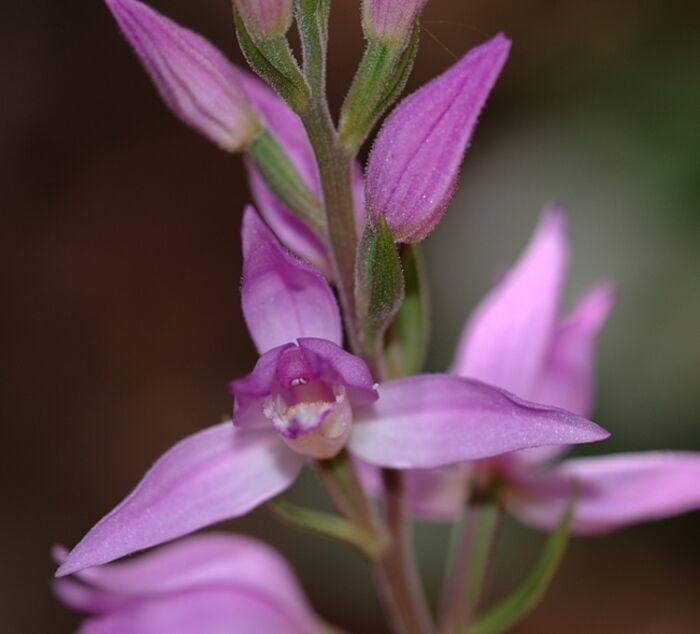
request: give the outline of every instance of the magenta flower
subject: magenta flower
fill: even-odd
[[[510,48],[510,40],[500,34],[471,50],[449,69],[400,102],[384,123],[371,150],[366,169],[366,191],[368,212],[375,226],[381,215],[385,216],[389,228],[396,242],[416,242],[425,238],[435,227],[443,215],[456,185],[459,168],[480,112],[504,64]]]
[[[86,569],[71,578],[54,580],[53,590],[62,602],[71,608],[91,615],[82,623],[81,634],[218,634],[222,632],[273,632],[283,634],[308,634],[325,631],[319,618],[313,613],[294,574],[284,559],[271,548],[252,538],[227,534],[210,533],[185,539],[126,562]],[[59,562],[66,558],[65,549],[55,548],[55,555]]]
[[[104,0],[121,29],[146,68],[165,102],[178,117],[222,148],[229,151],[239,151],[260,132],[260,123],[241,88],[237,71],[220,52],[202,37],[168,19],[136,0]]]
[[[410,31],[416,18],[427,2],[427,0],[363,0],[363,29],[368,38],[386,41],[403,40]]]
[[[552,207],[544,212],[534,237],[516,265],[483,300],[465,326],[451,370],[458,375],[487,381],[528,399],[560,407],[580,415],[587,415],[593,403],[593,375],[596,338],[612,307],[613,294],[609,285],[601,282],[586,292],[564,319],[557,317],[568,260],[568,249],[563,212]],[[416,515],[436,519],[454,518],[463,508],[469,482],[478,487],[493,478],[501,484],[502,502],[526,523],[545,528],[558,525],[575,480],[580,488],[571,529],[578,533],[600,532],[633,523],[680,513],[700,506],[700,453],[654,452],[565,460],[554,466],[550,462],[565,450],[564,443],[560,446],[521,451],[477,463],[454,465],[446,469],[410,472],[409,485],[412,509]]]
[[[422,375],[393,380],[376,386],[364,361],[341,349],[342,337],[338,307],[328,283],[317,270],[287,253],[251,207],[246,210],[243,222],[243,269],[242,302],[245,318],[261,356],[251,374],[231,384],[235,399],[233,422],[225,422],[187,437],[163,455],[124,501],[97,523],[71,552],[56,574],[62,576],[167,541],[221,520],[242,515],[287,488],[295,480],[306,458],[328,458],[346,446],[356,457],[376,466],[399,468],[437,467],[460,461],[481,459],[529,447],[590,442],[606,438],[608,434],[594,423],[560,409],[528,403],[500,389],[452,375]]]

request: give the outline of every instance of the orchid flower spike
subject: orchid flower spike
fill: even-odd
[[[220,52],[202,37],[168,19],[137,0],[105,0],[108,7],[153,80],[164,101],[177,116],[223,149],[231,152],[240,151],[260,133],[261,124],[241,87],[240,78],[236,70]]]
[[[562,210],[552,207],[545,210],[533,237],[520,259],[480,304],[465,325],[451,370],[454,374],[486,381],[534,401],[560,407],[582,416],[592,410],[594,387],[594,365],[597,337],[613,306],[613,291],[608,283],[598,282],[581,297],[566,317],[557,316],[569,258],[565,218]],[[410,472],[407,485],[410,506],[416,516],[434,519],[456,518],[465,504],[469,486],[488,486],[489,482],[500,482],[501,502],[526,523],[550,530],[559,523],[575,482],[579,491],[570,530],[580,534],[603,532],[637,522],[669,516],[700,507],[700,453],[678,452],[649,452],[567,460],[551,464],[567,448],[563,445],[521,451],[484,461],[436,470]]]
[[[209,533],[181,540],[127,562],[86,569],[72,577],[53,580],[53,591],[65,605],[89,615],[80,628],[81,634],[218,634],[222,632],[273,632],[281,634],[312,634],[327,631],[309,605],[292,570],[284,559],[271,548],[252,538],[230,534]],[[66,559],[66,549],[55,547],[54,555],[58,563]]]
[[[363,0],[362,10],[363,20],[363,29],[368,39],[388,42],[405,40],[408,36],[416,19],[426,4],[428,0]]]
[[[173,539],[215,522],[241,515],[286,489],[295,480],[306,458],[330,458],[346,447],[357,457],[376,466],[404,469],[437,467],[461,461],[485,458],[528,447],[598,441],[609,434],[590,421],[555,408],[532,404],[484,383],[449,375],[419,375],[375,384],[364,361],[343,350],[339,309],[330,287],[319,272],[287,252],[250,206],[243,219],[243,267],[242,304],[246,322],[261,356],[250,375],[231,384],[235,399],[233,422],[225,422],[187,437],[163,455],[124,501],[97,523],[71,552],[56,573],[59,577]]]
[[[436,226],[444,213],[455,188],[459,169],[479,114],[505,62],[511,42],[500,34],[471,50],[448,70],[403,100],[388,117],[374,142],[366,168],[366,201],[368,213],[375,227],[383,214],[395,241],[411,243],[423,240]]]

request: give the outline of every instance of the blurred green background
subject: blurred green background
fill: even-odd
[[[47,587],[53,569],[48,552],[51,543],[73,544],[89,526],[127,493],[150,463],[178,438],[220,420],[231,409],[226,381],[248,371],[256,357],[243,325],[237,293],[240,265],[238,226],[248,196],[240,158],[221,153],[169,115],[99,0],[64,3],[36,0],[30,3],[3,2],[0,8],[0,56],[3,79],[0,137],[1,250],[3,257],[2,499],[0,596],[3,632],[71,632],[79,620],[54,602]],[[444,221],[425,246],[434,305],[434,336],[429,369],[445,368],[464,319],[500,271],[512,264],[531,233],[542,204],[553,199],[568,207],[574,251],[568,298],[600,276],[615,281],[620,301],[601,340],[597,421],[613,431],[613,439],[589,452],[681,447],[700,451],[700,173],[700,53],[697,3],[690,0],[594,2],[430,0],[424,19],[425,32],[411,88],[415,88],[475,44],[502,29],[514,40],[511,58],[483,115],[463,169],[461,186]],[[574,542],[552,592],[516,632],[690,633],[700,631],[700,513]],[[385,631],[366,568],[354,554],[279,525],[264,509],[225,526],[268,538],[293,561],[315,606],[324,616],[358,632]],[[337,106],[362,50],[357,0],[335,0],[329,83]],[[152,6],[201,32],[239,62],[227,0],[203,3],[158,0]],[[536,553],[542,536],[513,524],[506,526],[494,597],[524,572]],[[417,541],[431,592],[435,594],[447,532],[442,527],[418,526]],[[318,487],[309,475],[292,492],[299,499],[316,500]]]

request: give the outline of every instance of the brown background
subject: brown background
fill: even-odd
[[[47,586],[53,569],[47,552],[52,543],[73,544],[89,526],[124,495],[154,458],[178,438],[219,420],[231,409],[226,381],[249,370],[255,355],[244,329],[237,296],[240,260],[237,234],[241,210],[248,197],[241,161],[213,148],[167,113],[100,1],[64,2],[36,0],[1,4],[0,206],[3,256],[2,519],[0,526],[2,632],[69,632],[79,621],[53,601]],[[698,450],[698,237],[699,95],[696,3],[690,1],[546,2],[431,0],[424,21],[426,31],[411,88],[452,63],[452,58],[500,29],[515,41],[509,65],[490,102],[464,170],[463,189],[427,249],[434,288],[436,333],[431,369],[445,367],[462,318],[487,287],[493,273],[513,260],[532,227],[539,203],[553,197],[571,204],[576,247],[575,290],[599,274],[615,279],[622,294],[617,313],[603,340],[599,420],[616,433],[610,448],[685,447]],[[574,543],[553,592],[517,632],[615,632],[684,633],[700,631],[700,583],[699,514]],[[303,583],[321,614],[356,631],[375,632],[383,627],[365,568],[351,553],[278,526],[264,510],[230,526],[269,538],[298,566]],[[355,0],[336,0],[332,19],[331,96],[337,105],[362,48]],[[238,62],[228,3],[158,0],[153,6],[206,35]],[[513,525],[507,527],[500,579],[506,585],[533,558],[540,537]],[[433,594],[445,530],[420,527],[417,540]],[[312,500],[315,485],[310,477],[295,492]]]

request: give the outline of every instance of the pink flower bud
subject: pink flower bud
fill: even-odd
[[[235,6],[242,18],[247,28],[253,35],[261,37],[268,37],[285,34],[291,25],[292,15],[292,0],[234,0]]]
[[[242,88],[238,72],[219,51],[203,38],[163,16],[136,0],[105,0],[121,29],[151,76],[159,92],[172,111],[181,119],[225,150],[239,151],[258,134],[261,124],[251,108]]]
[[[454,191],[460,165],[480,111],[505,62],[511,42],[501,33],[485,43],[473,49],[445,72],[403,100],[388,117],[377,137],[368,160],[366,174],[367,209],[374,225],[383,214],[395,241],[413,243],[424,239],[435,227],[441,218]]]
[[[366,35],[369,39],[384,40],[402,40],[407,37],[415,19],[427,2],[427,0],[363,0],[363,27]]]

